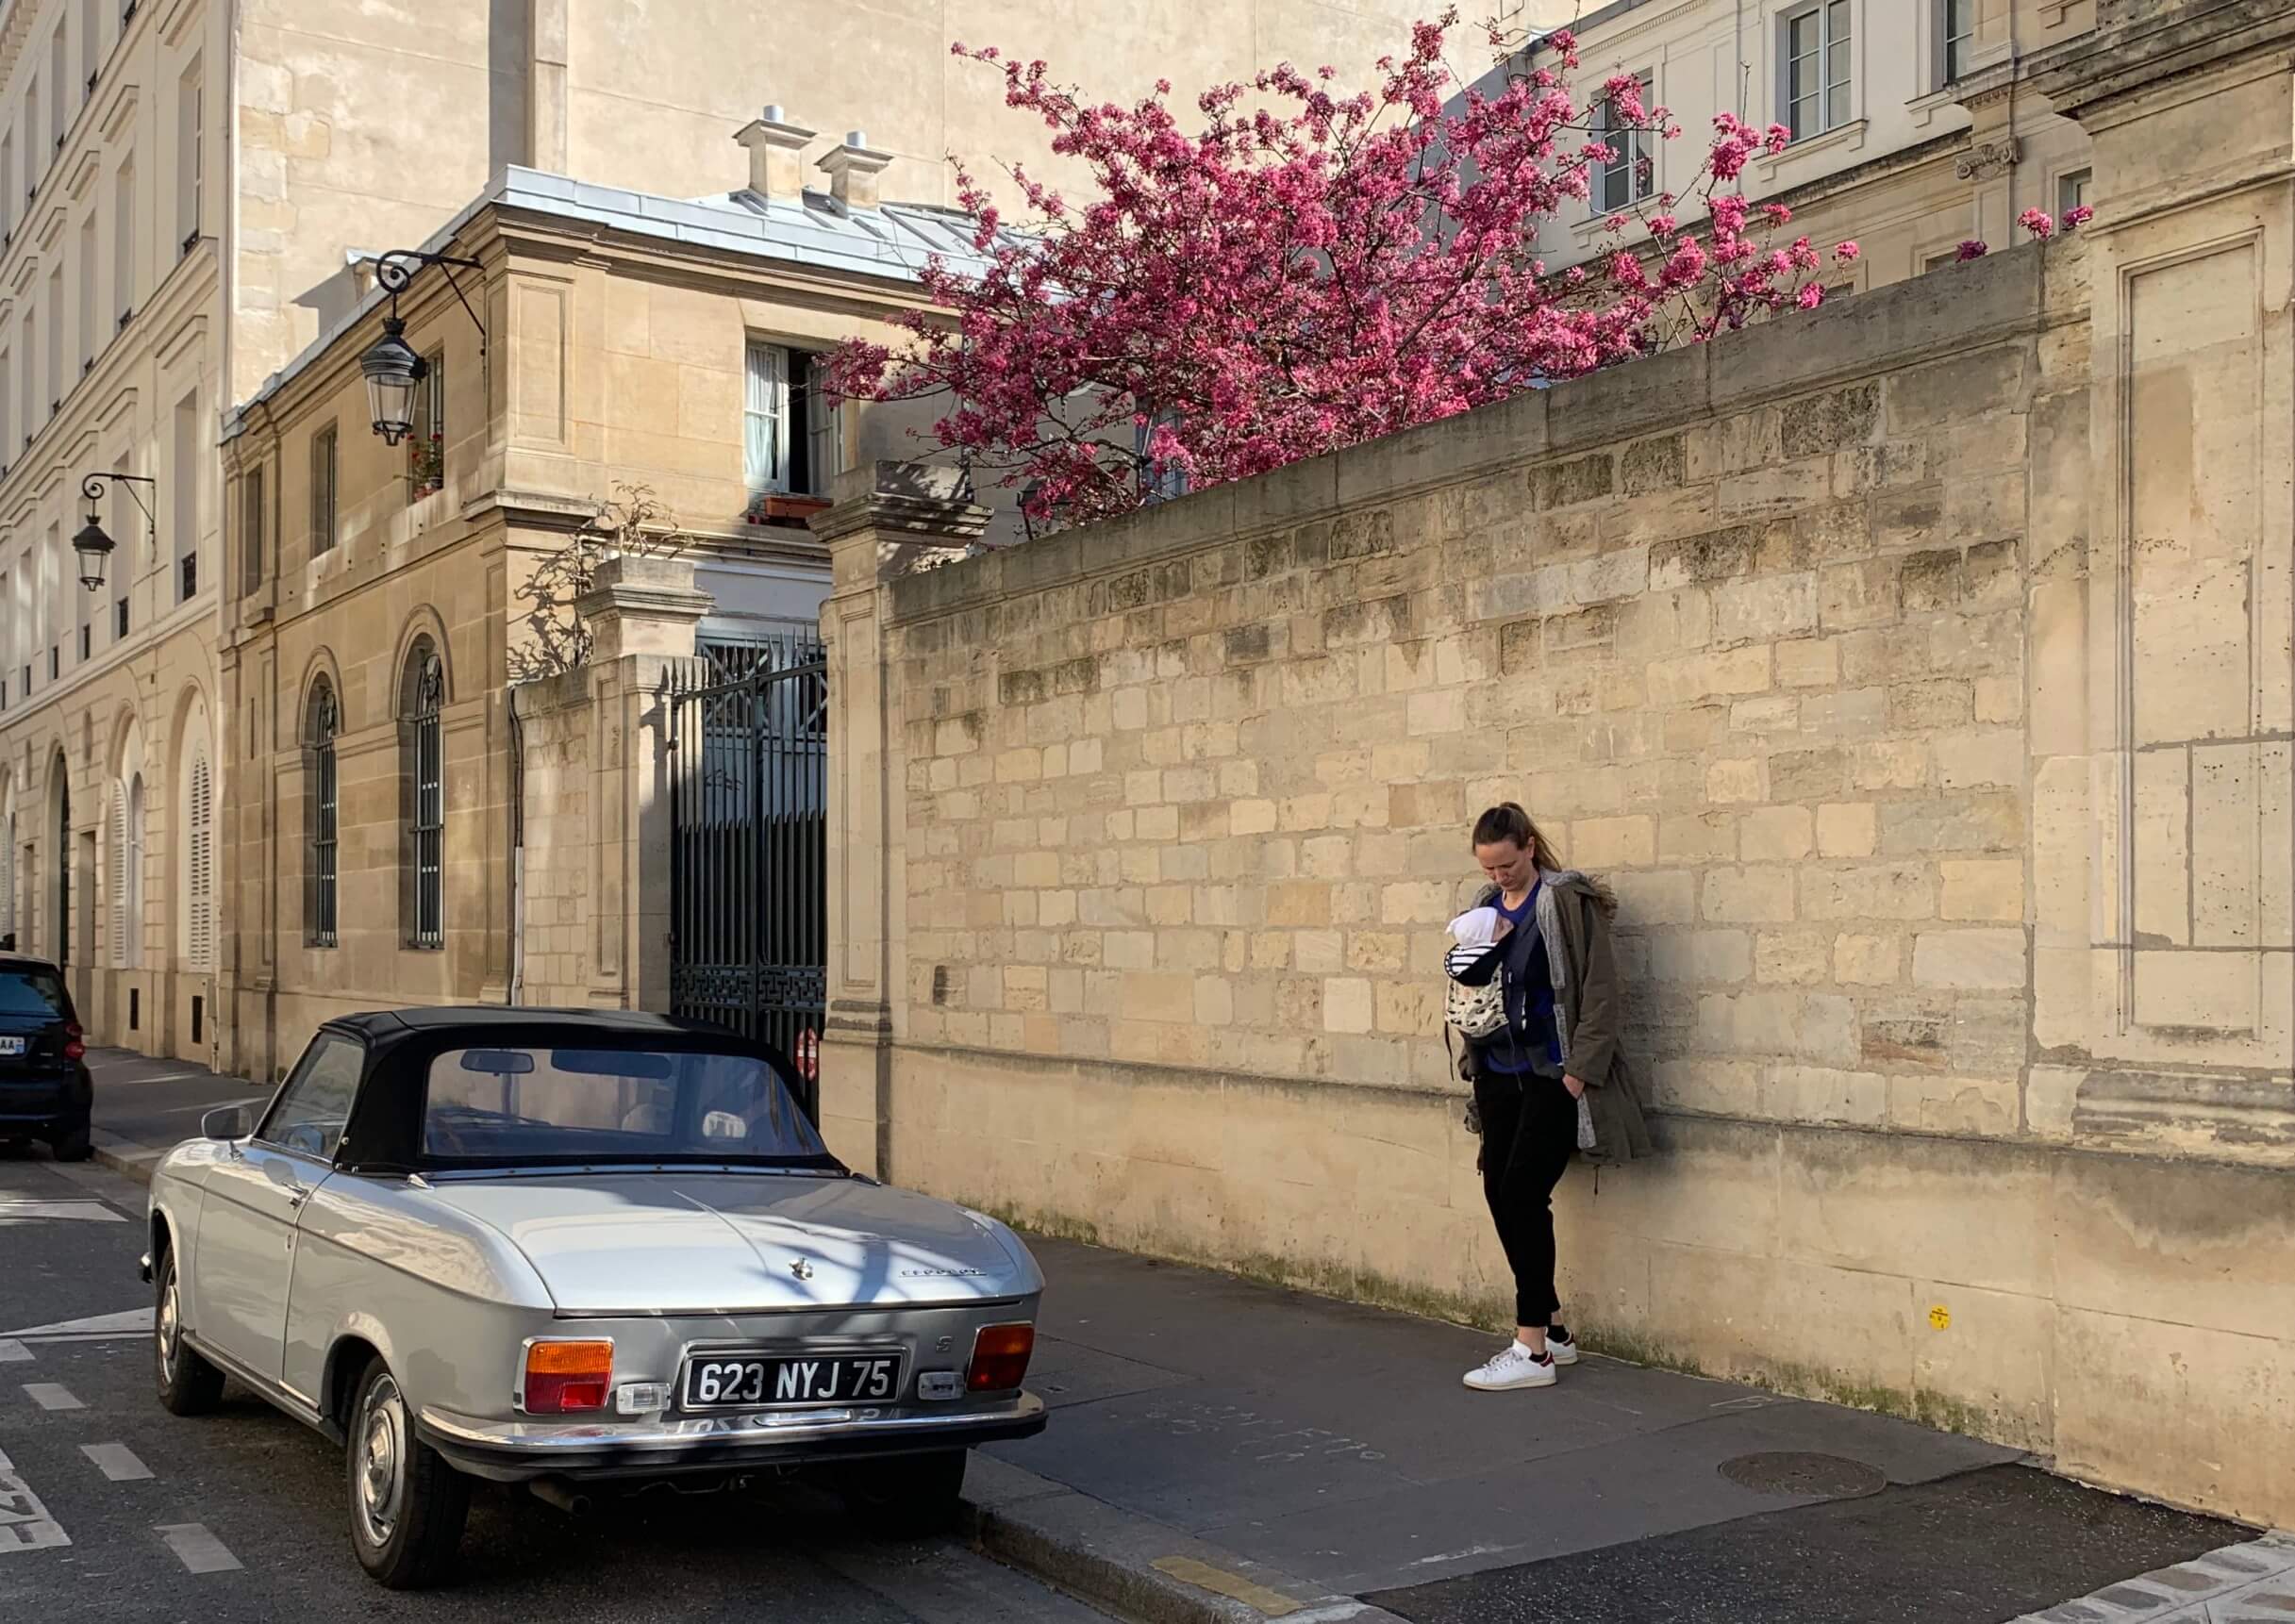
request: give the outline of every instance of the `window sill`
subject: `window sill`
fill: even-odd
[[[1762,181],[1773,181],[1788,170],[1801,167],[1801,161],[1814,155],[1828,153],[1849,153],[1858,151],[1865,145],[1870,127],[1869,119],[1858,118],[1818,135],[1794,141],[1781,153],[1757,159],[1755,167]]]

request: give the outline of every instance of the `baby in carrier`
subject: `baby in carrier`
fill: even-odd
[[[1445,969],[1449,983],[1446,1003],[1446,1048],[1453,1029],[1470,1046],[1503,1032],[1506,1025],[1504,973],[1499,948],[1512,926],[1493,906],[1472,908],[1453,920],[1449,929],[1455,944],[1445,955]],[[1577,1102],[1577,1145],[1581,1151],[1593,1148],[1594,1139],[1589,1102],[1581,1095]],[[1481,1134],[1480,1110],[1470,1098],[1465,1122],[1471,1133]]]

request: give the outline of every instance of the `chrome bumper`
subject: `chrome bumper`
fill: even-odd
[[[845,1408],[592,1423],[487,1420],[434,1409],[421,1411],[417,1426],[424,1441],[465,1473],[499,1481],[518,1481],[549,1475],[584,1479],[668,1475],[948,1449],[1033,1434],[1043,1430],[1047,1416],[1041,1398],[1025,1392],[994,1408],[939,1413],[904,1409]]]

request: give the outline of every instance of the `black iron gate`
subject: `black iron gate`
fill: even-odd
[[[818,1048],[826,1002],[826,671],[819,645],[781,645],[696,666],[674,680],[668,695],[672,841],[671,1002],[674,1014],[720,1023],[773,1046],[792,1061],[806,1085],[806,1109],[816,1116]]]

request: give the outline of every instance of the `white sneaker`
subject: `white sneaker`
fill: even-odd
[[[1483,1365],[1463,1376],[1464,1384],[1475,1390],[1496,1391],[1554,1385],[1557,1379],[1555,1362],[1552,1356],[1540,1357],[1534,1355],[1518,1339]]]
[[[1579,1361],[1579,1351],[1573,1339],[1566,1333],[1558,1336],[1550,1331],[1547,1340],[1547,1349],[1556,1366],[1572,1366]]]

